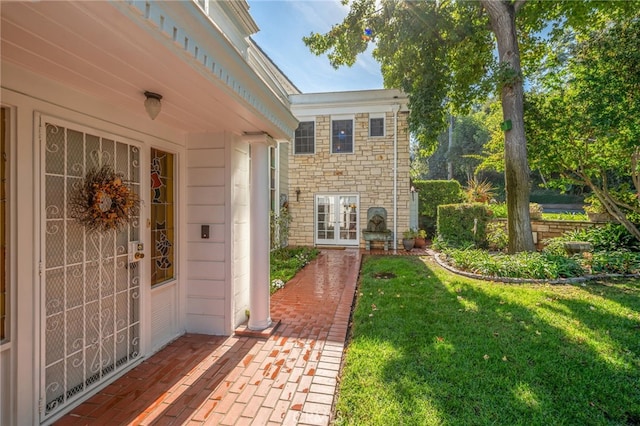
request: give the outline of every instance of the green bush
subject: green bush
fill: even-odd
[[[486,276],[534,279],[554,279],[581,276],[584,272],[577,260],[570,257],[550,255],[534,252],[523,252],[511,255],[501,254],[491,254],[482,250],[473,249],[471,250],[447,250],[446,254],[449,260],[456,268]]]
[[[439,205],[458,203],[464,201],[464,194],[461,186],[458,181],[452,180],[425,180],[423,181],[414,181],[413,183],[418,193],[419,203],[420,228],[426,230],[428,234],[433,235],[435,234],[437,218],[437,209]]]
[[[584,196],[580,195],[574,194],[559,193],[559,191],[540,188],[531,191],[530,196],[530,201],[541,204],[582,204],[584,201]]]
[[[440,243],[450,247],[458,248],[475,246],[476,247],[487,247],[486,229],[488,221],[491,219],[491,213],[486,204],[475,203],[473,204],[455,204],[441,205],[438,207],[437,224],[437,236]]]
[[[585,261],[593,274],[611,273],[628,274],[635,274],[640,273],[640,253],[636,252],[621,251],[609,252],[599,251],[601,252],[595,252],[590,255],[585,257]]]
[[[607,223],[605,225],[567,232],[563,236],[559,237],[562,241],[585,241],[591,243],[594,251],[608,251],[613,252],[622,250],[635,251],[640,251],[640,242],[625,229],[622,225],[614,223]]]

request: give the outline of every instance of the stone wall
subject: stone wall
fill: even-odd
[[[354,154],[331,154],[331,115],[320,115],[315,117],[315,154],[293,155],[294,144],[290,143],[289,158],[289,206],[292,217],[289,241],[290,245],[314,246],[314,203],[316,194],[357,194],[359,198],[359,246],[364,247],[361,230],[366,228],[367,212],[368,207],[384,207],[387,211],[388,229],[394,229],[393,207],[394,130],[394,112],[387,112],[385,116],[385,137],[369,137],[369,113],[354,113]],[[410,180],[409,135],[407,124],[407,112],[398,112],[398,168],[397,191],[398,224],[396,239],[401,240],[402,233],[409,225]],[[298,188],[300,193],[296,194]]]
[[[534,241],[537,250],[541,250],[545,246],[544,241],[547,239],[558,237],[566,232],[581,229],[585,229],[604,225],[604,222],[574,221],[552,220],[532,220],[531,222]],[[506,230],[506,219],[493,219],[496,221],[503,222]]]

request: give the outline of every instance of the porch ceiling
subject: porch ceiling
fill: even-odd
[[[9,62],[134,113],[144,115],[144,90],[162,94],[162,112],[155,120],[175,128],[189,132],[266,132],[277,138],[288,137],[286,126],[274,124],[197,60],[159,30],[131,11],[129,16],[122,10],[133,9],[124,3],[113,3],[105,1],[33,1],[29,2],[0,2],[1,28],[1,60]],[[221,53],[221,59],[228,58],[229,71],[239,74],[244,86],[269,107],[277,109],[284,122],[292,121],[288,108],[275,102],[262,82],[246,67],[242,68],[242,58],[229,44]],[[185,19],[193,19],[195,5],[190,2],[179,2],[170,7],[183,7]],[[205,19],[207,30],[197,29],[202,43],[208,43],[206,31],[218,31]],[[213,43],[208,48],[221,50]],[[185,20],[184,26],[194,23]]]

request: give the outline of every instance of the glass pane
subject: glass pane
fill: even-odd
[[[370,121],[370,136],[384,136],[384,118],[379,117],[381,118],[371,118]]]
[[[152,237],[151,258],[151,285],[156,285],[174,278],[174,228],[175,224],[174,187],[174,155],[157,149],[151,149],[151,230]]]
[[[353,120],[332,120],[332,153],[353,153]]]
[[[314,144],[315,130],[314,132],[315,123],[312,121],[308,121],[306,122],[300,122],[298,127],[295,132],[294,151],[295,154],[314,154]]]

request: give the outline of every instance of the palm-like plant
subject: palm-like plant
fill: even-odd
[[[465,189],[465,194],[468,202],[488,203],[494,198],[495,194],[495,189],[490,182],[486,181],[488,180],[479,181],[474,177],[468,181],[467,185]]]

